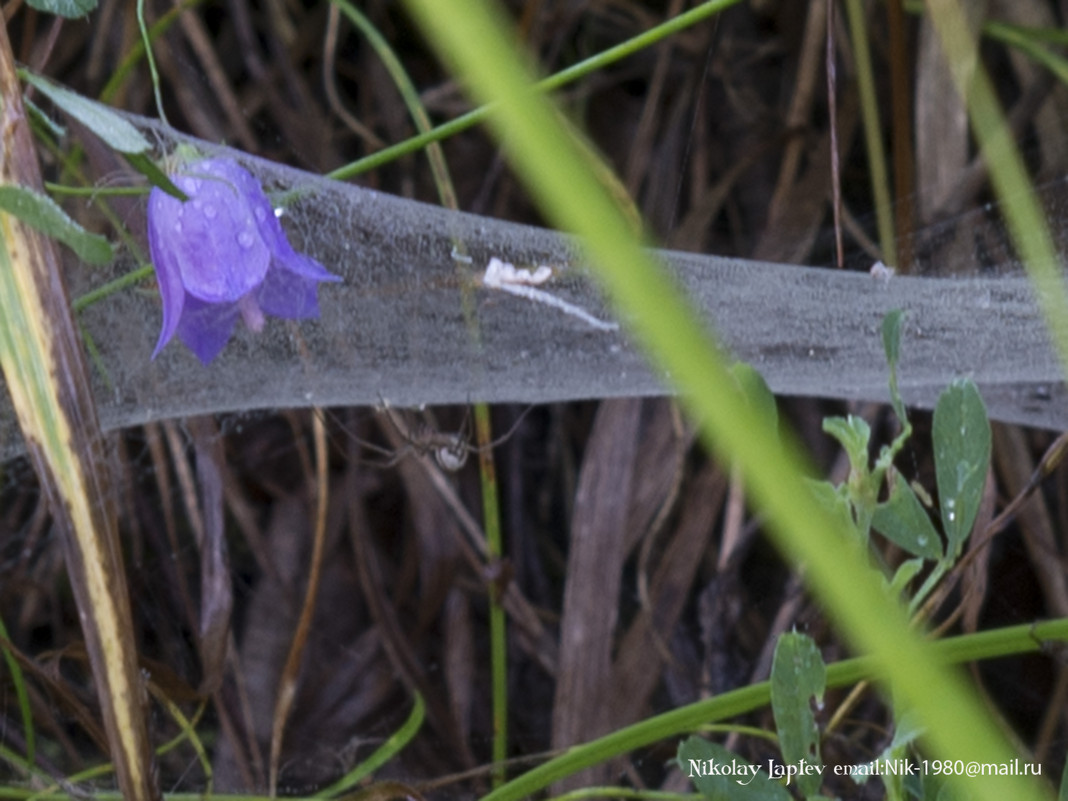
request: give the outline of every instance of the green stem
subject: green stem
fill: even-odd
[[[694,731],[707,724],[750,712],[770,703],[770,681],[754,684],[659,715],[618,730],[596,740],[575,747],[485,795],[481,801],[517,801],[533,794],[559,780],[591,766],[664,739]],[[1054,621],[1022,625],[943,640],[933,644],[932,650],[943,664],[955,664],[1036,651],[1048,641],[1068,641],[1068,617]],[[832,688],[846,686],[874,678],[874,661],[869,657],[860,657],[831,664],[827,668],[827,687]]]
[[[860,0],[847,0],[846,5],[851,38],[855,55],[858,84],[869,169],[871,177],[882,256],[886,264],[895,267],[899,266],[894,233],[893,214],[885,151],[883,147],[879,110],[865,19],[865,13]]]
[[[698,6],[619,44],[539,81],[535,86],[540,92],[550,92],[647,48],[674,34],[682,31],[713,15],[741,2],[741,0],[708,0]],[[484,121],[494,108],[489,104],[475,109],[433,129],[343,166],[327,174],[331,179],[346,180],[464,131]]]

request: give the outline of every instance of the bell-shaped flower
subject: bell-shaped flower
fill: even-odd
[[[317,284],[342,280],[313,259],[293,250],[267,196],[256,178],[232,159],[214,158],[185,164],[169,178],[189,197],[185,203],[155,187],[150,194],[147,213],[149,245],[157,276],[163,308],[162,330],[152,359],[176,334],[204,364],[210,363],[227,344],[239,314],[252,331],[261,331],[267,314],[289,319],[318,318]]]

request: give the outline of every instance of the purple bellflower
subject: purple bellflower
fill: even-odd
[[[162,330],[152,358],[176,335],[205,364],[210,363],[227,344],[239,314],[251,330],[261,332],[267,314],[292,320],[319,317],[317,290],[319,282],[342,280],[310,257],[296,252],[291,246],[271,204],[256,178],[232,159],[216,158],[186,164],[169,177],[190,199],[184,203],[155,187],[150,194],[147,213],[149,246],[156,271],[163,308]]]

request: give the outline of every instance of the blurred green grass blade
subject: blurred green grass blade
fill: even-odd
[[[1018,26],[996,21],[987,21],[982,28],[984,34],[1018,49],[1040,64],[1044,66],[1062,82],[1068,84],[1068,60],[1042,44],[1045,42],[1056,45],[1064,45],[1067,32],[1059,30],[1049,31]]]
[[[10,645],[8,633],[0,616],[0,648],[14,688],[20,715],[22,720],[23,736],[25,743],[25,757],[28,764],[33,765],[36,758],[36,739],[32,713],[24,675]]]
[[[55,247],[52,241],[7,212],[0,213],[0,363],[27,446],[64,546],[68,572],[78,607],[105,725],[122,792],[127,798],[139,801],[159,798],[144,714],[144,694],[132,641],[132,621],[102,438]],[[41,189],[41,177],[5,28],[0,34],[0,184]]]
[[[971,55],[976,50],[969,39],[960,4],[955,0],[929,0],[928,9],[951,66],[958,90],[966,99],[973,133],[984,155],[1012,240],[1032,281],[1064,373],[1068,376],[1068,302],[1060,263],[1042,210],[1034,194],[1021,157],[1011,136],[1012,132],[999,105],[995,92],[987,74]]]
[[[943,758],[1007,763],[1014,755],[958,674],[945,670],[932,657],[931,647],[909,630],[902,608],[890,599],[862,553],[826,514],[802,483],[802,462],[795,449],[783,448],[746,404],[727,374],[723,358],[679,292],[638,246],[621,215],[590,174],[575,146],[516,59],[514,36],[497,11],[479,0],[458,0],[444,5],[434,0],[406,0],[425,33],[481,102],[498,103],[489,121],[505,146],[512,164],[547,217],[560,228],[582,234],[588,253],[635,335],[679,389],[692,415],[703,422],[703,439],[743,469],[755,501],[768,517],[770,531],[786,555],[805,567],[808,584],[856,647],[872,654],[879,666],[879,678],[888,681],[929,726],[928,744]],[[1020,778],[999,776],[966,783],[968,791],[981,800],[1042,798],[1038,785]],[[509,797],[507,784],[491,795],[495,798]]]

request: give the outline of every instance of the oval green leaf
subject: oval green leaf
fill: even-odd
[[[925,509],[908,483],[899,473],[895,473],[893,485],[887,502],[877,505],[872,521],[873,527],[886,538],[911,554],[932,560],[940,559],[943,551],[941,540]]]
[[[72,219],[50,198],[27,188],[13,185],[2,185],[0,189],[0,208],[48,236],[58,240],[75,252],[82,261],[98,266],[108,264],[114,257],[112,246],[105,237],[90,233]]]
[[[77,19],[85,16],[97,8],[97,0],[27,0],[28,5],[39,11],[66,18]]]
[[[989,465],[991,449],[991,433],[985,407],[977,388],[971,380],[956,380],[940,396],[933,415],[933,439],[937,484],[943,524],[947,539],[947,556],[956,559],[975,521]]]
[[[756,766],[729,751],[720,745],[692,735],[680,745],[677,756],[679,767],[703,796],[711,801],[791,801],[791,795],[784,787]]]
[[[58,107],[84,125],[112,148],[123,153],[140,153],[150,149],[150,144],[132,124],[118,115],[108,107],[51,82],[24,69],[19,69],[19,76],[46,96]]]
[[[809,764],[811,772],[796,777],[796,781],[806,797],[815,796],[822,783],[822,767],[819,751],[819,731],[813,713],[812,702],[821,703],[826,685],[826,667],[818,648],[812,638],[798,632],[789,632],[780,636],[775,649],[771,674],[771,702],[784,764],[796,766],[803,762]]]

